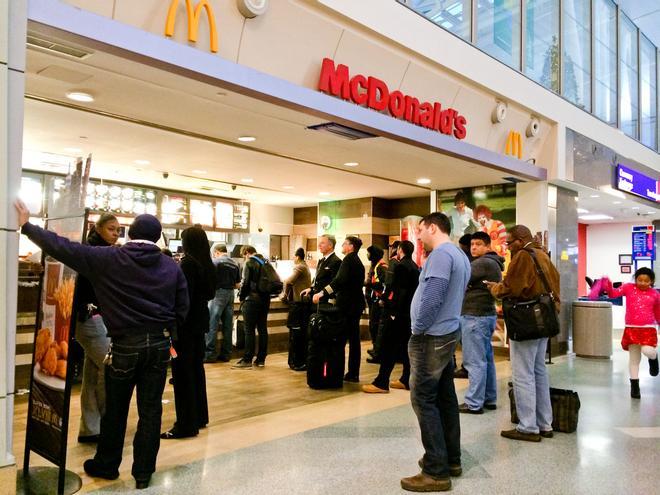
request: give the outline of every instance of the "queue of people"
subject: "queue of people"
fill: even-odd
[[[207,234],[198,226],[182,231],[183,259],[179,265],[156,246],[163,228],[151,214],[137,216],[128,230],[129,241],[117,248],[119,223],[112,215],[102,215],[85,244],[78,244],[29,223],[29,210],[19,201],[16,205],[22,232],[47,253],[80,273],[78,337],[86,352],[81,403],[80,442],[98,442],[95,456],[83,463],[88,475],[108,479],[118,478],[131,396],[136,388],[139,420],[134,440],[132,473],[138,490],[149,486],[161,440],[193,437],[209,423],[204,362],[230,360],[234,293],[237,288],[245,327],[246,346],[243,356],[231,368],[242,369],[265,366],[268,343],[267,319],[272,293],[263,280],[268,261],[251,246],[242,246],[243,268],[229,258],[225,245],[215,244],[209,253]],[[350,235],[342,243],[343,260],[335,254],[336,238],[325,234],[318,239],[321,256],[313,280],[302,249],[296,251],[293,274],[284,282],[284,298],[290,304],[287,325],[290,330],[289,367],[298,372],[306,369],[307,327],[311,313],[325,304],[336,309],[349,355],[344,381],[359,382],[361,357],[360,318],[368,303],[373,352],[369,360],[380,365],[375,380],[361,389],[368,394],[388,393],[391,388],[410,390],[411,403],[418,420],[424,452],[417,475],[401,479],[401,487],[410,491],[444,491],[452,488],[451,478],[462,475],[460,414],[480,414],[497,408],[497,385],[491,340],[496,324],[496,299],[533,300],[549,290],[559,307],[559,275],[545,251],[535,244],[528,228],[518,224],[507,232],[507,243],[513,257],[503,278],[504,261],[491,247],[491,236],[480,231],[470,235],[470,257],[451,240],[452,219],[438,211],[422,217],[417,230],[427,258],[420,269],[412,258],[415,247],[409,240],[397,241],[386,263],[383,249],[369,246],[369,276],[358,256],[363,241]],[[548,375],[544,359],[549,338],[510,341],[513,390],[519,426],[500,433],[506,439],[536,442],[553,437]],[[638,374],[641,355],[648,357],[651,375],[658,375],[657,341],[648,336],[660,313],[660,296],[653,290],[654,272],[643,268],[635,274],[635,283],[608,292],[631,296],[622,346],[630,352],[631,396],[639,399]],[[172,363],[176,416],[173,427],[161,434],[163,393],[168,363]],[[454,384],[454,351],[461,340],[469,384],[463,403],[459,405]],[[404,363],[400,378],[390,380],[396,361]],[[216,353],[218,323],[222,326],[223,337],[220,352]]]

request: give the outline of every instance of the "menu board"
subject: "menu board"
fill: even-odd
[[[161,206],[162,217],[161,220],[163,224],[168,224],[172,225],[181,224],[187,224],[187,212],[186,208],[187,204],[186,198],[182,196],[165,194],[162,199]]]
[[[233,221],[232,230],[240,230],[249,231],[249,204],[243,203],[233,203]]]
[[[653,226],[633,226],[632,239],[632,252],[633,260],[644,259],[655,260],[655,230]]]
[[[191,199],[190,204],[190,208],[191,224],[201,224],[202,226],[213,227],[214,223],[214,210],[212,201],[208,201]]]
[[[157,213],[156,194],[154,190],[140,188],[129,186],[110,185],[90,182],[87,191],[85,202],[85,207],[95,210],[106,211],[117,214],[132,214],[136,215],[147,213],[154,215]]]
[[[233,227],[233,203],[217,201],[215,206],[216,220],[216,228],[220,229],[224,229],[231,230]]]

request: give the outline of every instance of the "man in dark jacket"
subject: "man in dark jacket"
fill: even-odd
[[[334,252],[336,241],[335,237],[330,235],[324,234],[318,238],[318,249],[322,256],[317,265],[315,276],[311,288],[301,291],[301,297],[306,297],[322,291],[324,287],[328,285],[336,276],[342,261]],[[328,302],[329,297],[324,295],[318,302],[322,303]]]
[[[482,414],[484,407],[491,410],[496,409],[497,389],[496,372],[491,341],[497,318],[495,301],[484,281],[501,282],[504,265],[504,259],[491,250],[491,238],[485,231],[472,234],[471,253],[473,260],[471,264],[471,275],[463,302],[461,321],[463,364],[468,372],[469,386],[465,396],[465,403],[458,406],[461,413]]]
[[[270,294],[258,291],[258,283],[262,267],[265,262],[264,258],[258,254],[253,246],[244,245],[240,252],[245,261],[239,295],[239,299],[242,303],[241,307],[245,328],[245,349],[244,356],[231,367],[237,369],[249,369],[253,367],[252,362],[255,350],[255,328],[259,335],[257,355],[253,364],[258,367],[264,367],[267,354],[268,341],[267,320],[270,304]]]
[[[83,275],[92,283],[111,341],[111,346],[106,359],[106,412],[102,418],[100,437],[95,457],[84,462],[84,469],[89,476],[116,480],[121,462],[128,412],[133,391],[137,387],[139,420],[133,444],[134,461],[131,472],[136,480],[136,488],[146,488],[154,471],[159,448],[162,410],[162,399],[170,353],[170,336],[185,319],[189,305],[186,281],[181,269],[172,259],[164,255],[155,243],[161,237],[161,224],[155,216],[145,214],[137,216],[128,230],[129,241],[121,248],[81,245],[29,223],[29,212],[23,202],[17,201],[16,207],[22,232],[45,252]]]
[[[354,236],[348,236],[342,244],[342,252],[345,256],[334,279],[319,292],[314,295],[313,302],[317,305],[325,296],[335,300],[338,308],[344,319],[345,334],[349,345],[349,355],[348,370],[344,378],[344,381],[359,382],[359,372],[361,355],[360,326],[360,318],[365,306],[365,299],[362,291],[365,274],[365,268],[358,256],[358,252],[362,244],[362,240]]]
[[[409,389],[410,364],[407,349],[411,333],[410,306],[419,281],[419,268],[412,259],[414,248],[412,242],[405,240],[398,245],[398,262],[395,267],[383,312],[384,325],[382,330],[381,351],[381,362],[378,376],[371,384],[362,386],[363,391],[367,393],[387,393],[390,387],[401,389]],[[403,362],[403,371],[400,379],[390,382],[390,376],[398,358]]]

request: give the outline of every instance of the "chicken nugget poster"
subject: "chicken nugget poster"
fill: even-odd
[[[65,467],[72,366],[68,358],[68,354],[77,318],[74,301],[77,273],[68,267],[46,255],[44,259],[44,269],[39,310],[35,332],[33,362],[31,376],[25,459],[26,469],[29,462],[29,450],[33,451],[61,468]],[[47,220],[46,228],[79,243],[84,240],[87,214],[79,216]]]

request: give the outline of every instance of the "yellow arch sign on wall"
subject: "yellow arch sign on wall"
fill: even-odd
[[[510,131],[506,141],[505,154],[514,156],[521,160],[522,157],[523,147],[521,134],[514,131]]]
[[[216,53],[218,49],[217,29],[213,9],[207,0],[200,0],[193,10],[192,0],[185,0],[188,25],[188,39],[192,42],[197,42],[200,18],[201,18],[202,9],[206,10],[210,31],[210,48],[212,52]],[[176,15],[179,4],[179,0],[172,0],[167,15],[165,31],[165,36],[170,37],[174,36],[174,28],[176,19]]]

